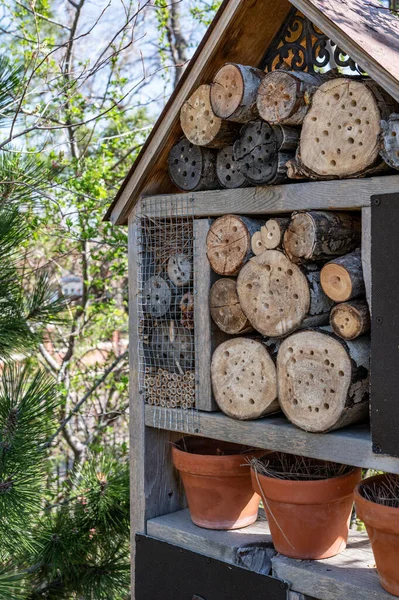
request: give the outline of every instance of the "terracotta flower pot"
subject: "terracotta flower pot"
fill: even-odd
[[[363,497],[362,493],[362,489],[371,483],[376,483],[381,482],[387,477],[384,475],[379,475],[366,479],[357,486],[355,490],[355,503],[358,516],[365,524],[372,548],[381,584],[384,589],[395,596],[399,596],[399,570],[398,566],[399,548],[399,508],[384,506],[368,500]]]
[[[262,489],[261,496],[263,500],[275,549],[283,555],[298,559],[322,559],[331,557],[343,551],[346,547],[355,487],[361,477],[361,469],[356,468],[348,474],[328,479],[307,481],[285,480],[268,477],[251,470],[254,491],[260,492],[259,485]]]
[[[260,499],[258,494],[253,491],[251,483],[250,467],[246,460],[252,456],[260,456],[266,452],[245,452],[244,447],[235,444],[202,438],[187,437],[181,440],[173,447],[172,452],[174,466],[180,472],[187,498],[192,521],[197,525],[203,528],[225,530],[245,527],[256,521]]]

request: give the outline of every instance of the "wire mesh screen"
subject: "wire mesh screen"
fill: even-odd
[[[140,388],[146,404],[153,406],[153,426],[194,433],[199,431],[199,415],[196,406],[196,396],[197,392],[195,366],[194,319],[194,254],[193,217],[187,200],[174,200],[173,206],[161,198],[142,199],[138,215],[139,275],[138,287],[139,341],[138,353]]]

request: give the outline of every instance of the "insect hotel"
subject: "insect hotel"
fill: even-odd
[[[128,225],[130,270],[131,486],[133,597],[138,600],[254,600],[384,600],[399,595],[399,403],[399,296],[398,273],[399,191],[399,18],[376,0],[333,2],[318,0],[225,0],[106,216],[116,225]]]

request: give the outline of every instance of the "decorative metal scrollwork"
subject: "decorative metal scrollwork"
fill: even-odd
[[[317,72],[326,72],[335,68],[347,75],[367,75],[360,66],[347,55],[306,17],[293,7],[286,22],[273,41],[266,54],[261,66],[267,71],[286,68],[296,71]]]

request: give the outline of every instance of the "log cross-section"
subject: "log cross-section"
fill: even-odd
[[[355,251],[346,255],[337,258],[329,262],[322,268],[320,277],[323,290],[327,296],[336,302],[343,302],[365,294],[365,285],[363,275],[362,262],[362,258],[360,249],[356,249]]]
[[[370,330],[370,317],[368,305],[366,300],[361,299],[337,304],[332,310],[330,316],[330,324],[335,334],[344,339],[349,340],[354,340]]]
[[[217,177],[220,184],[223,188],[232,189],[243,187],[247,187],[248,183],[246,179],[240,171],[239,165],[235,159],[232,144],[220,150],[217,156],[216,167]]]
[[[252,330],[252,327],[242,309],[238,298],[235,279],[227,278],[221,278],[215,282],[210,291],[209,302],[210,310],[212,318],[218,327],[226,333],[232,335],[241,334]]]
[[[202,148],[193,144],[183,137],[178,143],[173,146],[170,152],[168,160],[168,169],[169,175],[173,183],[180,189],[184,191],[196,191],[217,189],[219,187],[216,172],[216,151],[206,148]]]
[[[226,63],[216,74],[211,85],[211,103],[214,113],[220,118],[240,123],[244,123],[256,119],[258,116],[256,101],[259,85],[265,75],[262,71],[253,67],[230,63]]]

